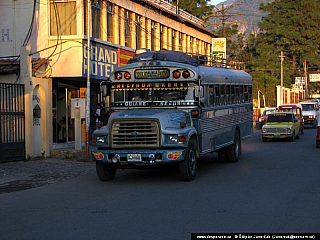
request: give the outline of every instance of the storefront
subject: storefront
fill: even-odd
[[[65,143],[74,141],[75,137],[74,120],[72,112],[74,107],[73,104],[74,103],[73,99],[82,99],[83,106],[86,106],[87,74],[88,54],[84,47],[83,49],[81,66],[81,76],[77,77],[52,77],[52,93],[53,143]],[[109,76],[115,69],[124,64],[136,53],[132,50],[128,49],[122,49],[118,47],[103,44],[99,42],[91,41],[90,74],[90,135],[96,129],[94,114],[98,104],[100,104],[100,82],[107,81]],[[85,142],[85,118],[82,118],[81,122],[82,128],[82,142]],[[83,40],[83,46],[87,46],[87,41]]]

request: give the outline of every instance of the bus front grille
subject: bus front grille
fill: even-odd
[[[145,148],[160,147],[160,136],[159,125],[156,120],[142,120],[136,119],[134,120],[117,120],[112,123],[111,130],[111,147],[116,148],[132,148],[141,147]]]

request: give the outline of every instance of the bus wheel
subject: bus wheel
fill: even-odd
[[[224,148],[218,150],[218,156],[219,162],[223,163],[228,162],[227,154],[227,150],[224,146]]]
[[[238,161],[240,156],[241,150],[241,146],[240,135],[238,131],[236,131],[235,134],[234,139],[234,143],[231,145],[227,147],[227,157],[229,162],[234,163]]]
[[[196,156],[196,151],[193,143],[191,142],[190,142],[186,151],[186,156],[184,161],[179,162],[179,166],[180,176],[181,180],[187,181],[191,181],[194,180],[196,172],[197,163]]]
[[[109,164],[98,162],[96,162],[96,171],[98,176],[101,181],[109,181],[114,179],[117,169],[115,164]]]

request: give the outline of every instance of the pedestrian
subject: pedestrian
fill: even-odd
[[[100,104],[98,104],[96,110],[95,114],[94,115],[96,119],[95,121],[96,123],[96,129],[100,128],[101,126],[101,122],[100,118],[101,114],[101,108]]]

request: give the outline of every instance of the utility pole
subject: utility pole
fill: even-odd
[[[228,24],[233,24],[242,23],[246,23],[243,21],[237,21],[227,22],[227,19],[234,16],[243,16],[246,14],[227,14],[227,11],[236,6],[243,4],[243,2],[238,2],[240,3],[233,4],[225,8],[223,3],[221,9],[217,8],[219,7],[214,6],[217,10],[218,11],[214,12],[213,13],[203,17],[203,21],[204,20],[211,17],[219,18],[221,20],[221,24],[220,22],[216,22],[206,23],[203,25],[213,25],[222,24],[223,32],[223,37],[226,37],[226,29],[225,25]]]
[[[281,62],[281,78],[280,93],[280,99],[279,104],[281,105],[283,102],[283,64],[284,58],[283,51],[281,51],[281,56],[280,54]]]
[[[87,80],[86,99],[86,155],[88,159],[89,157],[89,141],[90,133],[89,135],[90,127],[90,76],[91,70],[90,66],[91,62],[90,63],[91,57],[91,52],[90,48],[91,48],[90,39],[90,35],[91,15],[91,0],[87,0]]]
[[[305,84],[306,98],[307,100],[309,97],[308,85],[307,76],[307,63],[305,59],[303,64],[304,70],[304,76]]]
[[[177,0],[176,5],[176,14],[179,15],[179,0]]]

